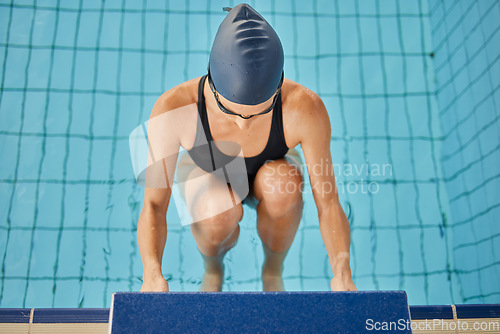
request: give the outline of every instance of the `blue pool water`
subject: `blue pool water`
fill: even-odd
[[[412,304],[498,303],[500,299],[500,211],[499,88],[500,3],[493,0],[446,1],[291,0],[285,1],[249,1],[276,28],[285,49],[285,75],[319,93],[328,109],[332,127],[332,151],[342,204],[351,222],[353,279],[360,290],[405,289]],[[222,7],[236,5],[234,1],[56,1],[0,1],[0,307],[108,307],[114,291],[138,291],[141,285],[142,267],[135,233],[144,190],[135,183],[127,139],[132,130],[146,120],[158,95],[183,81],[205,74],[211,42],[223,17]],[[317,213],[310,190],[306,187],[304,216],[285,263],[284,277],[287,290],[328,290],[332,275],[318,226]],[[176,208],[172,205],[167,213],[168,233],[163,269],[172,291],[198,291],[202,272],[202,261],[188,226],[181,226]],[[260,274],[263,254],[255,226],[255,212],[246,207],[238,244],[226,257],[225,291],[253,291],[261,289]]]

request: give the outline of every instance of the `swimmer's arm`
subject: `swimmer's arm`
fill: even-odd
[[[168,291],[168,283],[163,277],[161,268],[162,258],[167,237],[167,230],[166,217],[171,195],[171,186],[178,154],[171,154],[167,152],[178,152],[180,147],[179,136],[174,130],[182,126],[182,124],[170,124],[171,117],[165,117],[168,109],[164,95],[157,101],[152,111],[148,127],[148,134],[150,155],[149,160],[153,160],[152,155],[156,155],[156,159],[167,157],[153,165],[161,168],[149,168],[147,176],[143,207],[139,219],[137,230],[139,248],[143,265],[143,283],[141,291]],[[161,186],[161,188],[154,187]]]
[[[350,265],[350,227],[346,216],[340,204],[334,176],[330,147],[331,134],[330,121],[325,107],[319,96],[309,91],[307,98],[303,100],[306,104],[303,109],[303,125],[300,130],[301,136],[300,141],[309,175],[314,199],[318,210],[320,231],[326,248],[334,277],[331,282],[331,290],[346,291],[357,290],[352,280]]]
[[[166,243],[167,235],[166,215],[170,198],[171,192],[170,188],[162,189],[146,188],[143,207],[139,219],[137,230],[139,248],[143,265],[143,285],[140,291],[168,291],[168,284],[162,274],[161,267],[164,248]]]

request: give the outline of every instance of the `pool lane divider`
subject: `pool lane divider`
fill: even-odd
[[[371,333],[370,326],[390,322],[411,323],[406,293],[402,291],[325,292],[172,292],[162,293],[119,292],[113,294],[110,316],[109,333],[167,332],[172,333],[272,333],[278,332],[291,333]],[[397,333],[412,333],[409,324],[407,330],[403,329]]]

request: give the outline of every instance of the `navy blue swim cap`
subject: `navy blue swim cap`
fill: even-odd
[[[209,67],[211,77],[217,92],[231,102],[248,105],[254,105],[262,103],[271,98],[276,91],[282,78],[284,59],[283,49],[279,38],[276,32],[262,16],[247,4],[241,4],[232,8],[220,25],[213,44],[210,56]]]

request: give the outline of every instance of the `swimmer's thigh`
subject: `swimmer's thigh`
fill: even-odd
[[[204,171],[196,165],[188,155],[182,157],[180,161],[179,177],[178,182],[180,194],[185,202],[189,213],[193,222],[198,222],[210,219],[223,213],[227,213],[235,216],[239,222],[243,213],[241,206],[241,200],[237,194],[227,183],[213,175]]]

